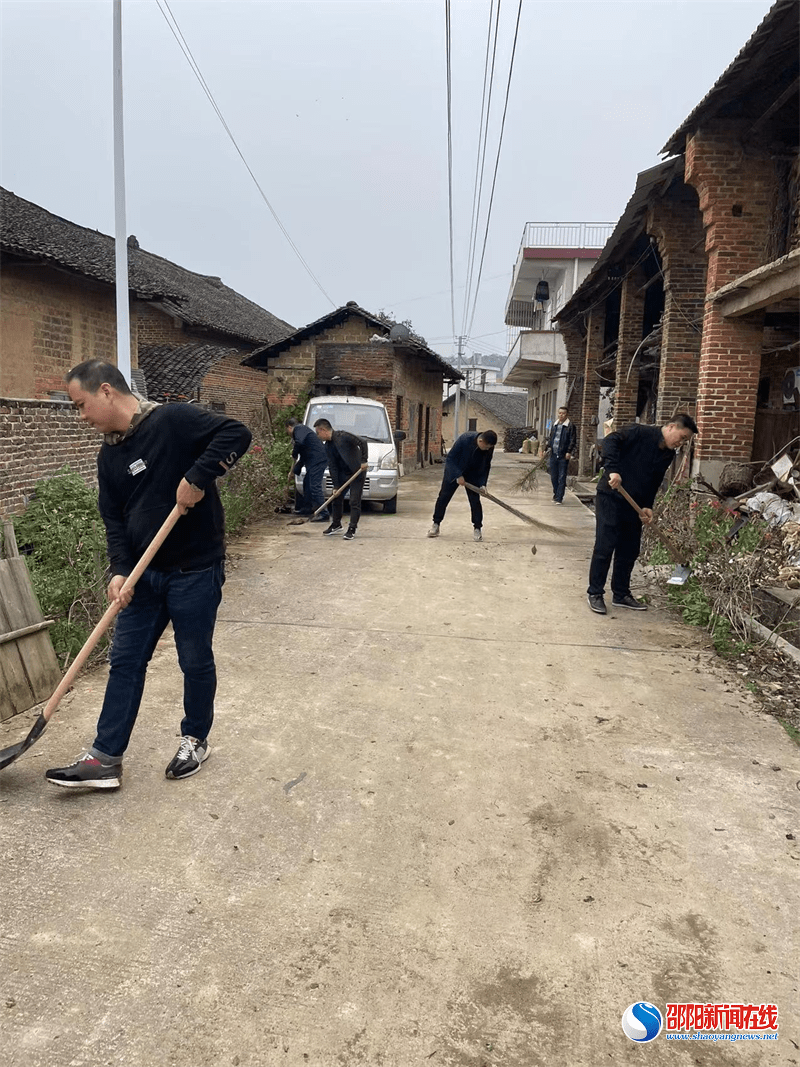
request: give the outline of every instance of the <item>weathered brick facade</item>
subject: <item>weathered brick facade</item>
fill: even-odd
[[[0,275],[0,395],[19,397],[47,397],[52,391],[64,391],[64,375],[71,367],[84,360],[96,358],[116,362],[116,317],[114,292],[109,287],[44,266],[5,264]],[[131,365],[136,366],[136,323],[134,314],[131,329]]]
[[[66,465],[79,474],[90,484],[96,484],[96,459],[101,443],[100,436],[82,424],[74,407],[67,401],[0,399],[0,440],[4,441],[0,454],[0,516],[23,511],[39,479],[51,476]]]
[[[628,272],[622,284],[622,291],[616,367],[616,387],[614,403],[614,424],[616,428],[635,421],[637,414],[637,404],[639,385],[639,366],[638,361],[631,366],[635,353],[643,338],[644,304],[643,286],[645,279],[640,266]]]
[[[431,360],[412,345],[374,339],[375,335],[383,337],[389,332],[384,324],[365,318],[361,308],[351,312],[341,309],[337,314],[347,316],[307,335],[281,349],[277,355],[267,355],[265,371],[267,394],[271,407],[292,404],[309,386],[316,395],[359,395],[382,402],[386,406],[393,430],[403,430],[408,436],[398,447],[398,456],[407,470],[429,463],[441,455],[443,368],[431,365]]]
[[[708,259],[707,291],[713,292],[760,265],[766,260],[776,173],[775,162],[767,155],[741,152],[739,123],[720,123],[714,133],[699,131],[687,139],[685,178],[697,191],[706,235],[705,247]],[[726,460],[749,461],[752,453],[754,425],[763,342],[763,311],[740,319],[727,319],[718,305],[707,301],[703,325],[697,400],[697,416],[700,433],[697,450],[697,460],[719,463]]]
[[[647,231],[657,239],[664,278],[664,298],[663,327],[660,357],[656,422],[662,424],[678,411],[694,414],[696,406],[704,302],[706,289],[706,261],[703,245],[702,217],[694,190],[677,181],[665,196],[651,204],[647,218]]]
[[[579,475],[586,476],[593,474],[592,459],[592,450],[597,440],[598,430],[595,421],[598,415],[601,384],[599,369],[603,356],[605,325],[605,309],[602,303],[589,310],[585,343],[584,384],[581,409],[576,412],[579,437]]]

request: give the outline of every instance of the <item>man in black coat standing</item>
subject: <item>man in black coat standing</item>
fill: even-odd
[[[348,527],[343,536],[345,540],[352,540],[355,535],[361,512],[361,502],[368,466],[368,445],[365,439],[347,431],[335,430],[327,419],[321,418],[314,423],[314,429],[319,439],[325,443],[328,469],[335,489],[341,488],[360,468],[361,475],[352,482],[349,489],[350,499],[350,518]],[[343,494],[334,498],[331,503],[331,523],[322,533],[327,536],[332,536],[341,530],[344,502]]]
[[[612,606],[646,611],[646,605],[633,597],[630,587],[630,577],[640,550],[642,523],[649,524],[653,517],[652,506],[661,483],[679,448],[690,441],[698,426],[688,414],[678,413],[664,426],[632,424],[609,435],[603,441],[603,474],[598,484],[595,501],[596,539],[591,563],[587,598],[590,609],[599,614],[608,614],[604,598],[605,584],[613,556],[612,587]],[[616,490],[621,484],[642,509],[642,518]]]
[[[324,505],[323,478],[327,460],[325,447],[313,429],[293,417],[286,420],[286,432],[291,436],[293,444],[292,455],[294,462],[289,476],[290,482],[305,466],[305,475],[302,489],[295,509],[298,514],[310,515]],[[312,518],[312,522],[328,521],[330,517],[327,509]]]
[[[549,468],[553,489],[553,500],[557,503],[563,503],[569,463],[576,450],[577,431],[575,426],[569,418],[567,407],[559,407],[557,415],[557,420],[551,429],[547,447],[549,458]]]
[[[493,430],[480,432],[470,431],[459,435],[446,457],[443,480],[433,513],[433,522],[427,537],[438,537],[447,507],[458,487],[469,483],[483,490],[488,481],[497,435]],[[473,527],[473,541],[482,542],[482,507],[479,495],[470,489],[466,489],[471,511]]]

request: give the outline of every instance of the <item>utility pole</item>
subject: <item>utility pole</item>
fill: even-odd
[[[454,444],[459,434],[460,408],[461,384],[460,379],[456,383],[456,391],[454,415],[454,429],[453,440]],[[457,371],[461,373],[463,337],[459,336],[457,339],[458,344],[457,363]]]
[[[122,65],[122,0],[114,0],[113,9],[113,107],[114,163],[115,237],[115,253],[116,269],[115,273],[117,336],[117,367],[130,386],[131,378],[128,259],[126,221]]]

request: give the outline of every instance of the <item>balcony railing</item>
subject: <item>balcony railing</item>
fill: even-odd
[[[559,223],[527,222],[525,226],[520,248],[602,248],[613,231],[615,223]]]

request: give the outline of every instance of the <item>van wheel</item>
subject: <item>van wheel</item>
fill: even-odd
[[[392,498],[383,502],[383,512],[389,514],[395,514],[397,509],[397,494]]]

